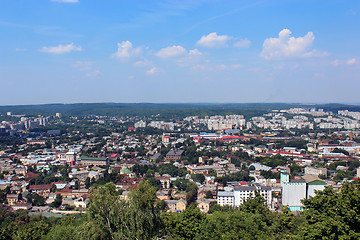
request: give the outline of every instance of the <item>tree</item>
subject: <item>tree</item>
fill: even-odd
[[[51,206],[57,208],[61,206],[62,204],[62,196],[59,194],[57,194],[55,199],[51,204]]]
[[[85,188],[88,189],[89,189],[91,185],[91,181],[89,177],[87,177],[85,181]]]
[[[161,223],[157,208],[155,207],[156,191],[147,181],[143,181],[138,186],[137,190],[134,190],[129,193],[129,200],[125,202],[126,201],[121,200],[117,194],[115,186],[113,183],[108,183],[100,187],[92,192],[90,199],[89,213],[92,220],[100,228],[103,235],[107,236],[108,239],[150,239],[158,233]]]
[[[53,184],[50,189],[51,194],[52,193],[56,192],[57,188],[55,184]]]
[[[196,234],[200,231],[205,220],[206,219],[205,214],[201,213],[200,209],[196,207],[196,204],[192,204],[187,208],[183,212],[179,214],[165,215],[165,221],[166,231],[177,239],[185,240],[190,239],[194,239]]]
[[[36,206],[41,206],[45,205],[46,200],[45,198],[41,196],[36,193],[32,193],[34,194],[28,194],[27,199],[27,201],[31,203]]]
[[[327,187],[322,191],[317,192],[315,196],[308,199],[302,200],[305,207],[304,215],[307,221],[302,230],[301,235],[303,239],[323,239],[323,236],[327,236],[327,239],[360,239],[360,194],[359,185],[355,186],[345,182],[340,192],[336,192],[331,187]]]
[[[14,236],[13,236],[15,240],[39,240],[45,236],[50,229],[50,228],[49,224],[45,223],[44,221],[40,221],[38,222],[34,221],[29,224],[25,225],[25,227],[20,230],[18,230]]]
[[[205,180],[205,176],[203,174],[199,173],[197,174],[191,174],[191,178],[196,182],[203,183]]]
[[[207,199],[212,199],[213,197],[213,196],[211,191],[207,191],[205,197]]]

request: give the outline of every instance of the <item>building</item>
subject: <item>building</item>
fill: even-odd
[[[184,151],[185,150],[170,150],[166,155],[166,161],[179,161]]]
[[[165,200],[166,203],[168,208],[168,211],[173,212],[181,212],[185,210],[186,208],[186,201],[182,199],[178,200]]]
[[[105,166],[109,164],[109,162],[108,158],[103,158],[97,157],[99,158],[94,157],[82,156],[78,159],[81,165],[86,165],[101,166]]]
[[[232,191],[218,191],[217,198],[217,204],[219,204],[221,206],[228,205],[232,207],[236,206],[235,205],[235,199],[234,192]]]
[[[32,193],[36,193],[41,196],[46,197],[50,194],[50,190],[52,186],[52,185],[48,184],[50,185],[30,185],[28,190]]]
[[[170,187],[170,176],[156,176],[158,177],[154,177],[161,182],[162,188],[167,189],[171,188]]]
[[[235,207],[237,207],[241,205],[246,201],[251,198],[255,197],[256,192],[259,192],[261,196],[265,199],[266,204],[270,207],[271,207],[272,201],[272,188],[268,186],[235,186],[234,189],[234,196],[235,204],[234,202]]]
[[[325,168],[317,168],[309,166],[307,166],[304,170],[305,175],[314,175],[319,176],[317,175],[322,175],[326,177],[327,177],[327,169]]]
[[[41,145],[45,145],[46,141],[47,140],[42,139],[44,140],[27,140],[27,144],[30,145],[34,145],[38,144]]]
[[[304,207],[301,200],[306,199],[310,197],[315,196],[315,191],[322,190],[326,187],[326,183],[314,175],[306,175],[299,179],[289,179],[289,174],[282,172],[281,175],[282,197],[282,205],[287,206],[290,211],[302,211]]]
[[[207,213],[209,211],[211,203],[214,200],[212,199],[200,199],[196,201],[198,204],[197,206],[202,212]]]
[[[9,205],[11,206],[16,205],[16,204],[20,199],[20,195],[18,194],[7,194],[6,199]]]

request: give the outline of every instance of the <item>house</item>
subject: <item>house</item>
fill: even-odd
[[[14,211],[21,209],[26,210],[28,210],[32,208],[32,204],[30,203],[22,202],[20,202],[18,203],[13,206],[12,207]]]
[[[326,177],[327,177],[327,169],[325,168],[317,168],[309,166],[307,166],[304,170],[305,175],[314,175],[319,176],[317,175],[322,175]]]
[[[185,150],[170,150],[166,155],[166,160],[167,162],[174,161],[179,161],[184,151]]]
[[[76,208],[85,208],[83,209],[87,208],[88,203],[88,199],[82,197],[78,198],[78,199],[74,201],[74,204]]]
[[[81,165],[86,165],[101,166],[105,166],[109,164],[109,160],[110,159],[106,158],[97,157],[99,158],[94,157],[82,156],[78,159]]]
[[[158,200],[169,200],[169,196],[168,192],[161,190],[160,190],[156,192],[156,196]]]
[[[170,176],[156,176],[158,177],[154,177],[161,182],[162,188],[166,189],[170,188]]]
[[[50,194],[50,190],[52,186],[52,185],[48,184],[50,185],[30,185],[28,191],[29,189],[29,192],[33,193],[37,193],[39,195],[44,196],[42,197],[46,197]]]
[[[28,138],[27,143],[29,145],[36,145],[37,144],[41,145],[45,145],[46,141],[47,140],[41,139],[43,140],[29,140]]]
[[[197,206],[202,212],[207,213],[209,211],[211,204],[211,202],[215,201],[212,199],[200,199],[196,201],[198,204],[198,206]]]
[[[186,208],[186,201],[182,199],[178,200],[165,200],[166,203],[168,208],[168,211],[173,212],[181,212],[185,210]]]
[[[17,202],[21,199],[21,195],[19,194],[7,194],[6,199],[9,205],[11,206],[16,205]]]

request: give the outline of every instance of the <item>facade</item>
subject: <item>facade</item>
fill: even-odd
[[[79,159],[81,165],[86,165],[101,166],[105,166],[109,164],[109,162],[108,158],[100,158],[84,156],[80,156]]]
[[[210,208],[210,203],[214,200],[210,199],[199,199],[201,200],[197,200],[198,205],[197,206],[202,212],[206,213],[208,212]]]
[[[235,205],[235,196],[233,191],[218,191],[217,200],[217,204],[219,204],[221,206],[228,205],[232,207],[236,206]]]
[[[265,200],[267,205],[270,207],[272,202],[272,188],[268,186],[237,186],[235,187],[234,188],[234,197],[235,201],[234,205],[237,207],[241,205],[250,198],[254,197],[256,192],[257,190],[260,194]]]
[[[165,200],[166,203],[168,207],[168,211],[173,212],[181,212],[185,210],[186,208],[186,201],[182,199],[178,200]]]
[[[282,205],[287,206],[289,210],[294,211],[302,211],[304,206],[301,202],[301,200],[311,197],[315,196],[315,192],[324,189],[327,184],[314,175],[306,175],[300,179],[289,180],[289,174],[281,172],[281,176],[282,196]]]
[[[176,161],[180,160],[181,157],[184,151],[185,150],[181,150],[175,151],[176,150],[171,150],[167,153],[166,158],[166,160],[169,161]]]
[[[45,145],[46,141],[47,140],[27,140],[27,144],[29,145],[33,145],[37,144],[41,145]]]
[[[304,169],[305,176],[306,175],[317,175],[315,176],[321,175],[325,175],[323,176],[327,177],[327,169],[325,168],[316,168],[308,166]]]
[[[170,187],[170,176],[161,176],[157,177],[154,177],[161,182],[162,188],[167,189],[171,188]]]

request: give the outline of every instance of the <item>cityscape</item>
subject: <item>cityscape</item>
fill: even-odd
[[[244,115],[237,114],[219,115],[206,115],[200,110],[200,115],[180,118],[180,114],[166,119],[159,114],[139,116],[71,115],[59,112],[48,115],[16,114],[8,111],[1,114],[0,134],[1,200],[4,211],[27,211],[31,216],[60,217],[85,214],[90,211],[94,200],[94,192],[113,188],[112,201],[133,201],[133,192],[143,188],[151,188],[153,192],[153,204],[160,213],[167,214],[197,214],[198,224],[205,224],[204,215],[214,216],[218,213],[237,212],[253,201],[265,207],[269,214],[293,214],[292,221],[305,221],[303,213],[309,214],[309,203],[303,200],[313,201],[318,198],[318,191],[329,191],[342,192],[344,187],[357,186],[360,175],[360,135],[359,112],[344,110],[332,112],[316,107],[309,108],[299,107],[261,111],[248,118],[248,111],[243,111]],[[169,231],[161,237],[194,235],[198,233],[184,229],[179,233]],[[288,226],[294,236],[298,235],[296,228]],[[175,218],[165,224],[181,224]],[[358,188],[354,188],[352,194],[359,194]],[[102,203],[105,191],[98,200]]]
[[[136,1],[96,0],[0,0],[0,187],[0,240],[52,240],[56,239],[83,240],[214,240],[244,239],[249,240],[303,239],[314,240],[360,240],[360,30],[360,1],[260,0],[140,0]]]

